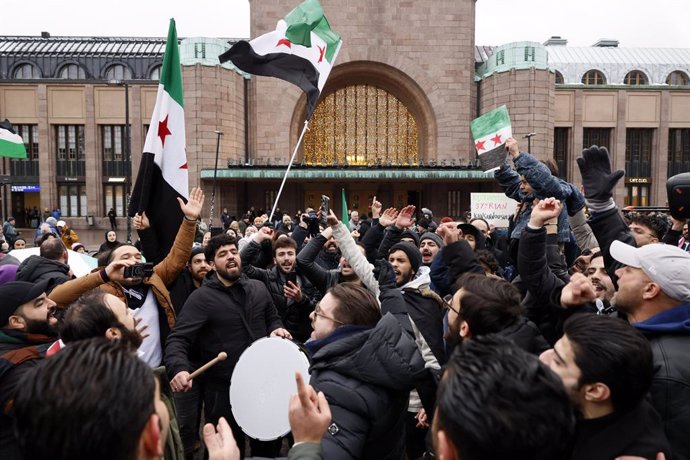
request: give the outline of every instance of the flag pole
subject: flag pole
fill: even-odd
[[[307,130],[308,126],[309,120],[305,120],[303,128],[293,152],[288,165],[274,203],[273,207],[269,216],[268,222],[271,222],[281,195],[292,165],[295,157],[297,153],[298,149]]]

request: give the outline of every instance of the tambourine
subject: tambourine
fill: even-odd
[[[309,359],[303,350],[289,339],[276,337],[258,339],[242,353],[233,372],[229,393],[232,412],[236,421],[246,435],[258,440],[267,441],[278,439],[290,432],[288,417],[289,402],[291,395],[297,392],[295,373],[300,372],[307,383],[309,379]]]

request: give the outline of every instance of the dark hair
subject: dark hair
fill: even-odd
[[[456,289],[463,289],[460,311],[458,317],[458,321],[464,320],[468,323],[469,329],[473,337],[502,331],[516,322],[522,316],[521,296],[519,290],[510,283],[504,280],[475,273],[466,273],[459,278],[456,284]]]
[[[116,315],[112,311],[105,303],[105,297],[106,293],[98,289],[94,289],[84,294],[76,301],[68,307],[58,326],[58,331],[62,340],[67,343],[94,337],[99,337],[104,336],[107,330],[113,327],[122,326]]]
[[[463,460],[502,460],[508,458],[538,460],[549,460],[562,457],[573,431],[574,419],[572,405],[560,379],[535,356],[524,351],[507,339],[491,335],[470,340],[458,347],[446,366],[444,375],[439,384],[437,396],[437,427],[444,431]]]
[[[206,259],[209,263],[213,261],[218,250],[220,247],[228,245],[234,245],[237,249],[237,240],[234,238],[224,233],[222,233],[211,238],[205,247],[204,252]]]
[[[500,265],[498,261],[492,252],[486,249],[481,249],[476,252],[476,257],[480,263],[486,266],[490,269],[491,273],[495,274],[500,270]]]
[[[296,241],[289,237],[285,238],[276,239],[273,243],[273,256],[275,257],[276,253],[278,249],[289,248],[294,249],[297,253],[297,245]]]
[[[559,176],[559,168],[556,162],[551,158],[547,158],[547,159],[541,161],[549,170],[551,174],[551,175],[556,177]]]
[[[476,218],[472,218],[469,222],[471,224],[476,221],[481,221],[486,224],[487,231],[491,231],[491,227],[487,220],[481,217],[474,217]]]
[[[135,355],[135,350],[118,342],[97,338],[75,342],[27,372],[20,382],[14,408],[15,426],[20,446],[25,458],[36,460],[59,460],[96,458],[106,460],[136,459],[141,434],[155,409],[154,401],[155,387],[154,377],[149,367]]]
[[[111,248],[110,250],[104,253],[105,265],[103,266],[106,266],[113,262],[114,258],[114,254],[116,250],[124,246],[129,246],[133,247],[138,250],[138,249],[135,245],[131,244],[123,243],[119,243]],[[99,264],[100,262],[100,255],[99,257]]]
[[[640,214],[630,218],[630,224],[636,223],[635,224],[649,228],[655,237],[660,241],[661,241],[668,229],[668,221],[665,216],[651,215],[646,215]]]
[[[49,238],[41,243],[39,253],[40,256],[51,260],[59,260],[65,252],[66,248],[63,242],[60,238]]]
[[[60,239],[51,231],[49,232],[41,235],[34,241],[34,245],[40,247],[44,242],[49,240],[52,239]]]
[[[564,333],[572,345],[575,363],[581,372],[579,385],[601,382],[609,387],[615,412],[628,410],[640,402],[650,389],[653,375],[653,361],[651,349],[648,340],[638,331],[627,322],[621,319],[602,315],[582,314],[571,316],[564,324]]]
[[[371,292],[358,283],[348,282],[344,282],[333,286],[326,292],[331,294],[338,302],[338,306],[333,312],[333,317],[344,324],[354,325],[373,326],[380,320],[381,315],[377,300]]]

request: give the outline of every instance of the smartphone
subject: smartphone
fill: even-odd
[[[297,285],[297,276],[296,272],[293,271],[286,274],[286,284],[289,282],[291,282],[296,285]]]
[[[329,197],[325,195],[322,195],[321,198],[321,206],[320,204],[321,218],[320,222],[323,226],[327,225],[327,219],[329,212]]]

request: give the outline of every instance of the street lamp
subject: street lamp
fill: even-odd
[[[535,137],[537,133],[533,132],[529,133],[522,137],[525,138],[528,140],[528,150],[527,148],[528,153],[532,154],[533,153],[531,149],[531,139],[534,135]]]
[[[110,86],[124,86],[125,92],[125,140],[123,160],[123,167],[125,178],[125,196],[124,211],[126,219],[126,240],[128,244],[132,244],[132,227],[131,218],[128,211],[130,198],[131,174],[131,142],[130,129],[129,106],[129,86],[127,82],[123,80],[109,80],[107,84]]]

